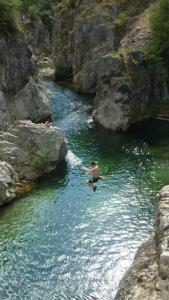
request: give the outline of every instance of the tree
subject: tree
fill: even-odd
[[[4,0],[0,0],[0,30],[8,29],[9,30],[15,30],[19,25],[19,0],[7,0],[9,1]]]

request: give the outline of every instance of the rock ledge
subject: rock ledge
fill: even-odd
[[[148,241],[143,244],[139,249],[136,255],[133,263],[131,267],[121,281],[119,287],[115,300],[169,300],[169,186],[165,186],[157,195],[155,199],[156,203],[155,228],[155,234],[150,237]]]

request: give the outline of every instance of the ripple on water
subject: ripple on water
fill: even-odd
[[[169,128],[160,125],[164,132],[158,136],[155,130],[151,126],[151,134],[143,129],[119,134],[111,133],[95,126],[90,116],[91,101],[88,97],[60,87],[49,81],[44,83],[50,93],[55,124],[65,129],[73,157],[69,157],[70,164],[67,170],[61,174],[52,177],[39,183],[39,191],[33,193],[1,210],[0,215],[0,245],[1,249],[0,258],[0,299],[25,300],[43,299],[72,300],[112,300],[117,288],[120,279],[130,264],[139,245],[148,235],[152,228],[152,210],[153,202],[150,201],[163,184],[167,183],[169,173],[166,169],[166,158]],[[98,188],[96,194],[86,185],[85,180],[90,177],[82,172],[80,162],[87,165],[94,159],[99,160],[104,179],[98,183]],[[164,147],[165,145],[165,160],[163,159]]]

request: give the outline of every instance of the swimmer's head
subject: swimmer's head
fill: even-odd
[[[96,161],[92,161],[91,163],[91,167],[92,165],[93,167],[97,165],[97,162]]]

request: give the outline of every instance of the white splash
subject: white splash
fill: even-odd
[[[87,121],[87,124],[89,124],[93,123],[93,118],[91,117],[89,117]]]
[[[79,158],[70,150],[69,150],[66,156],[66,159],[68,163],[71,167],[73,167],[82,163],[82,159],[81,161],[80,158]]]

